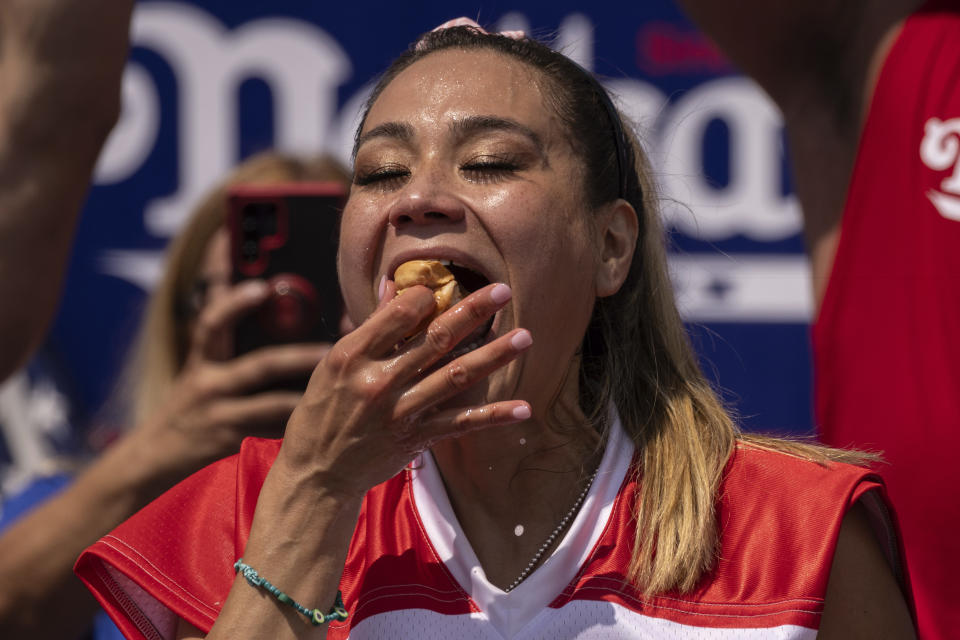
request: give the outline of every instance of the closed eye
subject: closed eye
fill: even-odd
[[[468,179],[475,182],[486,183],[500,181],[511,177],[523,168],[521,163],[512,158],[497,156],[485,156],[475,158],[461,165],[460,169]]]
[[[401,165],[384,165],[371,170],[359,170],[355,173],[354,180],[354,184],[361,186],[375,185],[382,188],[388,188],[396,186],[410,176],[409,169]]]

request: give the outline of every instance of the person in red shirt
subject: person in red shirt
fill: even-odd
[[[239,454],[189,477],[83,553],[75,568],[130,637],[411,638],[674,637],[785,638],[913,637],[901,568],[878,479],[864,468],[841,464],[862,455],[741,433],[702,374],[672,297],[655,195],[640,147],[597,79],[563,55],[529,38],[488,34],[473,23],[426,34],[388,69],[375,88],[357,134],[353,185],[342,215],[338,271],[346,308],[357,328],[339,340],[318,365],[280,440],[247,439]],[[397,293],[396,273],[411,260],[442,261],[462,287],[463,299],[439,315],[432,290],[419,285]]]
[[[960,627],[960,587],[955,579],[960,567],[960,494],[953,470],[960,441],[960,184],[960,3],[956,0],[887,0],[807,2],[739,2],[735,11],[728,4],[699,0],[680,0],[690,14],[732,59],[765,88],[783,111],[804,219],[817,311],[813,332],[817,426],[824,443],[880,451],[888,465],[884,470],[900,519],[915,593],[919,630],[923,638],[953,638]]]

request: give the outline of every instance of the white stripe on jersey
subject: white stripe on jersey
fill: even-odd
[[[818,631],[794,625],[786,625],[764,628],[723,628],[694,626],[647,616],[609,602],[576,600],[559,609],[545,609],[515,635],[506,640],[815,640]],[[366,618],[353,628],[349,637],[353,640],[449,640],[455,638],[468,638],[472,640],[505,640],[493,627],[485,614],[445,615],[422,609],[390,611]]]

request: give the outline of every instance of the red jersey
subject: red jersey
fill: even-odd
[[[813,334],[816,381],[816,413],[823,440],[830,445],[880,450],[890,466],[883,471],[892,501],[897,506],[916,602],[920,635],[925,638],[955,637],[960,626],[960,496],[955,471],[960,445],[960,1],[930,3],[906,21],[882,68],[865,124],[843,216],[841,234],[833,270]]]
[[[680,639],[815,639],[840,524],[849,506],[859,499],[873,511],[883,542],[897,565],[896,540],[886,515],[880,482],[868,470],[835,463],[829,467],[744,445],[738,447],[727,468],[718,503],[721,543],[718,564],[691,593],[645,598],[625,580],[635,533],[632,507],[638,488],[629,471],[634,452],[629,440],[617,428],[581,510],[554,554],[509,594],[488,583],[454,517],[436,469],[427,455],[419,468],[402,473],[367,493],[349,551],[341,583],[349,620],[331,624],[328,637],[377,640],[449,638],[505,639],[570,638],[582,639],[670,637]],[[205,631],[211,627],[234,580],[233,561],[242,555],[260,488],[280,445],[277,441],[247,440],[238,456],[221,461],[181,483],[86,551],[78,561],[76,570],[129,638],[170,638],[179,616]]]

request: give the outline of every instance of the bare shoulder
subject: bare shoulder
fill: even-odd
[[[907,639],[916,638],[906,600],[889,566],[870,523],[865,508],[858,502],[843,519],[828,583],[824,609],[818,638],[855,640],[873,638]]]

